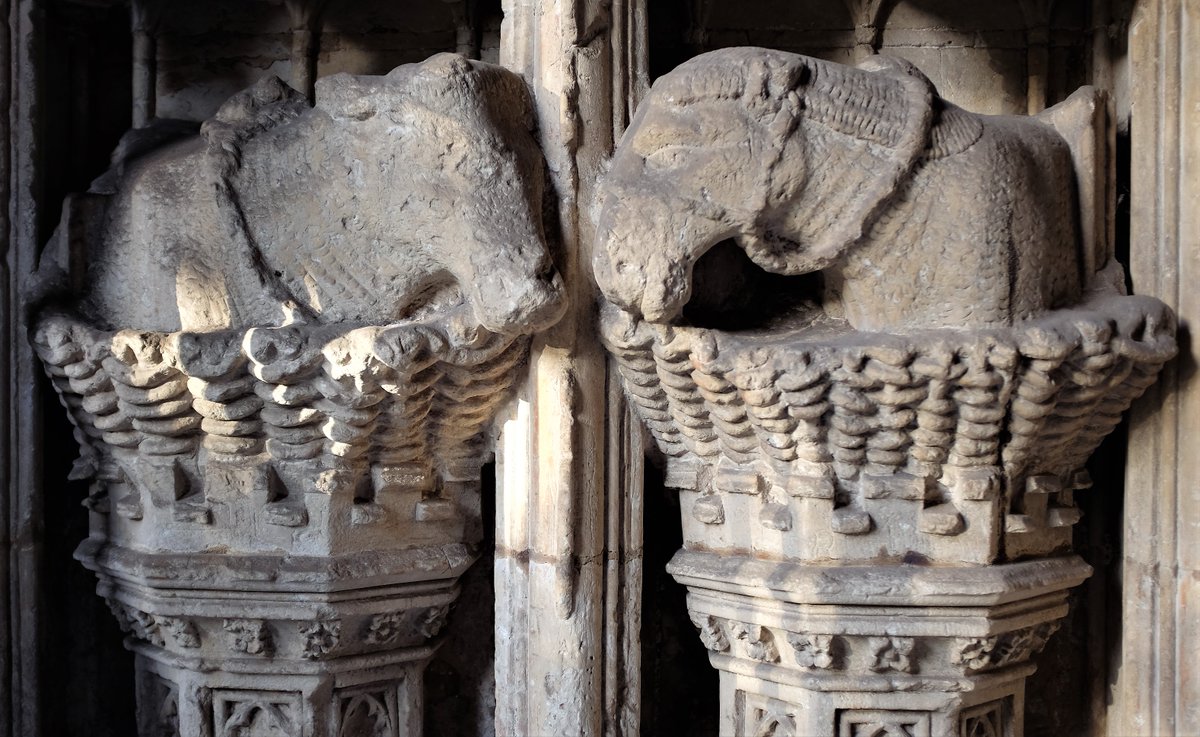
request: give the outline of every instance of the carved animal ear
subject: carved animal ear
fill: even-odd
[[[447,77],[455,85],[466,87],[476,94],[477,100],[486,107],[489,116],[506,127],[529,131],[535,128],[532,99],[523,78],[500,66],[469,60],[453,54],[438,54],[424,63]]]
[[[371,76],[359,76],[346,73],[341,73],[316,80],[315,107],[337,120],[367,120],[378,113],[379,103],[379,93],[382,86],[380,78]]]
[[[214,116],[201,125],[201,134],[207,143],[209,152],[221,160],[217,170],[226,175],[236,170],[239,146],[257,134],[294,119],[308,109],[306,97],[271,74],[232,97],[222,105]]]
[[[765,243],[763,254],[748,253],[765,268],[788,273],[803,273],[827,266],[865,235],[929,149],[936,91],[931,82],[912,65],[902,60],[874,56],[858,71],[815,60],[805,60],[812,70],[800,90],[804,102],[803,119],[840,135],[828,161],[844,160],[852,164],[844,171],[808,171],[800,191],[792,197],[781,197],[787,209],[775,234],[757,233],[747,241]]]
[[[536,129],[536,121],[531,94],[523,78],[516,74],[500,66],[478,62],[470,62],[470,84],[487,106],[492,119],[512,129],[530,131]]]
[[[215,121],[235,127],[262,127],[265,118],[272,118],[272,111],[287,110],[297,112],[307,108],[307,103],[303,95],[292,88],[274,75],[268,75],[250,87],[234,95],[221,106],[210,122]]]
[[[866,58],[856,66],[861,70],[875,73],[882,72],[898,76],[905,75],[918,79],[930,90],[931,94],[936,95],[937,91],[931,80],[915,65],[907,60],[897,57],[876,54]]]

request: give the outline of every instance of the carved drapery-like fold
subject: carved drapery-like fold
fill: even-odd
[[[685,545],[668,568],[689,590],[689,611],[722,676],[722,729],[740,736],[781,729],[799,734],[1002,734],[1021,718],[1024,676],[1066,611],[1065,596],[1090,570],[1070,552],[1072,526],[1081,516],[1073,495],[1091,485],[1083,464],[1175,352],[1175,316],[1158,300],[1124,295],[1120,265],[1095,258],[1096,244],[1081,241],[1079,222],[1090,222],[1095,203],[1074,199],[1076,170],[1094,152],[1071,150],[1097,136],[1064,127],[1094,124],[1103,104],[1084,91],[1040,118],[974,117],[940,100],[918,70],[904,63],[873,59],[858,70],[768,50],[732,49],[696,57],[656,83],[625,136],[599,194],[596,274],[605,298],[601,334],[617,361],[627,394],[666,457],[667,485],[680,491]],[[724,241],[744,250],[747,260],[731,259]],[[761,271],[807,277],[786,282]]]

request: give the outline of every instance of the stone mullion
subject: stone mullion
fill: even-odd
[[[43,515],[41,466],[42,398],[37,379],[39,373],[23,316],[37,286],[34,278],[39,258],[38,221],[42,206],[41,181],[42,136],[39,132],[44,109],[38,102],[43,76],[41,61],[45,36],[45,20],[39,0],[11,0],[1,3],[6,24],[2,43],[4,66],[0,95],[4,98],[0,161],[0,189],[8,195],[2,220],[5,254],[2,293],[4,315],[2,371],[7,385],[0,402],[3,428],[5,490],[0,499],[4,513],[0,563],[6,574],[0,619],[4,626],[6,686],[0,691],[12,697],[0,700],[1,729],[14,736],[41,735],[41,708],[53,700],[41,695],[40,677],[42,538]]]
[[[315,83],[317,76],[317,59],[319,51],[323,20],[323,11],[327,0],[288,0],[285,4],[288,10],[291,23],[291,49],[290,53],[291,75],[290,83],[292,87],[304,94],[311,104],[315,99]]]
[[[132,95],[133,101],[132,122],[134,129],[148,126],[156,118],[158,36],[162,9],[160,0],[132,0],[131,9],[133,44],[133,60]]]
[[[505,0],[500,63],[523,74],[534,94],[542,147],[559,201],[556,262],[568,286],[570,309],[562,322],[532,344],[529,379],[521,393],[526,402],[504,427],[499,455],[496,575],[498,629],[514,636],[497,640],[497,735],[553,734],[570,735],[623,734],[634,725],[621,699],[636,701],[638,695],[627,690],[614,701],[614,695],[637,662],[628,635],[606,637],[605,612],[629,611],[629,597],[638,597],[638,568],[614,569],[605,560],[641,543],[625,515],[606,519],[613,493],[640,500],[640,478],[606,476],[606,459],[622,441],[613,431],[621,425],[606,413],[608,363],[597,336],[596,296],[590,275],[592,226],[586,212],[594,198],[593,185],[623,123],[626,98],[641,88],[644,70],[626,68],[631,43],[644,50],[643,3],[612,4],[595,0]],[[638,52],[633,63],[643,65],[645,56]]]
[[[1114,685],[1115,702],[1108,718],[1108,734],[1139,737],[1170,734],[1192,728],[1200,714],[1200,668],[1191,654],[1200,642],[1200,625],[1185,604],[1199,597],[1200,545],[1191,529],[1200,517],[1200,498],[1195,481],[1200,475],[1200,459],[1191,447],[1191,433],[1200,421],[1196,382],[1187,378],[1197,359],[1196,345],[1184,342],[1184,355],[1166,367],[1161,380],[1135,407],[1130,427],[1125,483],[1122,634]],[[1200,56],[1200,3],[1195,0],[1143,0],[1136,5],[1130,25],[1131,155],[1131,197],[1130,270],[1134,292],[1158,297],[1176,310],[1182,323],[1200,321],[1200,298],[1192,286],[1200,276],[1195,254],[1200,253]]]

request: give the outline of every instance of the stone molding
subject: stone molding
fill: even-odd
[[[1121,623],[1111,663],[1098,663],[1108,668],[1102,693],[1113,697],[1101,703],[1103,733],[1111,737],[1146,737],[1193,732],[1200,714],[1200,667],[1192,656],[1200,643],[1200,631],[1188,603],[1200,596],[1200,552],[1194,535],[1200,492],[1194,481],[1200,469],[1192,440],[1198,427],[1196,366],[1198,358],[1194,332],[1191,340],[1181,339],[1180,358],[1167,367],[1160,383],[1132,408],[1126,452],[1120,572],[1111,589],[1120,600]],[[1194,20],[1200,12],[1197,0],[1138,0],[1128,21],[1128,75],[1130,131],[1130,276],[1135,291],[1161,299],[1179,313],[1180,324],[1195,326],[1200,320],[1200,307],[1193,297],[1200,243],[1200,112],[1200,29]]]

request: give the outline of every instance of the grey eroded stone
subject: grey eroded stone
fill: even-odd
[[[33,343],[74,422],[83,453],[74,474],[96,479],[88,501],[93,531],[75,555],[92,570],[139,656],[140,732],[193,734],[215,714],[225,734],[266,725],[287,734],[320,733],[336,722],[339,734],[420,733],[421,671],[434,649],[481,536],[481,467],[488,457],[486,430],[522,372],[531,335],[556,321],[565,308],[562,284],[550,262],[542,227],[543,161],[533,137],[532,108],[522,79],[498,67],[442,54],[379,77],[338,75],[318,81],[315,108],[279,80],[270,77],[228,100],[195,136],[167,122],[130,133],[112,170],[69,204],[55,243],[63,269],[87,259],[86,294],[75,303],[51,305],[36,316]]]
[[[1094,121],[1097,102],[1084,91],[1063,104],[1083,108],[1078,116],[1053,109],[1038,118],[976,116],[944,102],[920,72],[905,62],[874,57],[857,69],[765,49],[732,49],[699,56],[659,80],[640,107],[599,190],[595,270],[605,298],[602,335],[619,360],[629,394],[672,466],[708,469],[684,493],[685,543],[807,560],[905,560],[981,564],[1066,550],[1078,512],[1072,497],[1083,462],[1174,352],[1175,315],[1158,300],[1122,295],[1120,265],[1103,262],[1084,274],[1092,244],[1080,242],[1080,208],[1075,195],[1076,172],[1095,152],[1072,152],[1094,138],[1077,129]],[[745,300],[746,323],[697,323],[689,298],[720,306],[717,281],[732,281],[740,264],[702,281],[694,270],[707,251],[732,244],[760,269],[789,277],[817,273],[821,281],[759,282],[794,294],[755,293]]]
[[[605,298],[601,334],[617,360],[626,391],[666,458],[668,484],[679,489],[684,545],[667,570],[689,588],[688,610],[721,676],[722,734],[1002,734],[1019,728],[1024,677],[1066,612],[1066,592],[1091,570],[1070,552],[1072,526],[1081,518],[1074,495],[1088,487],[1083,463],[1175,352],[1175,315],[1157,299],[1123,295],[1121,268],[1079,233],[1101,238],[1098,178],[1101,98],[1085,90],[1038,118],[980,117],[944,102],[926,78],[908,63],[874,56],[857,69],[764,49],[732,49],[699,56],[658,80],[636,114],[598,191],[596,278]]]
[[[732,238],[758,266],[779,274],[825,273],[825,306],[863,331],[901,327],[1000,326],[1077,300],[1081,290],[1069,149],[1050,126],[1031,118],[974,116],[940,99],[927,79],[903,60],[873,57],[860,70],[787,53],[750,49],[729,49],[699,56],[658,81],[637,114],[615,156],[600,204],[596,277],[608,300],[661,323],[678,316],[690,295],[693,265],[708,249]]]
[[[540,215],[543,179],[541,158],[530,132],[534,122],[523,82],[502,70],[447,54],[376,77],[339,74],[318,81],[316,108],[310,109],[299,94],[272,76],[228,100],[200,133],[121,165],[120,176],[103,176],[96,189],[109,196],[100,232],[89,239],[89,312],[110,326],[165,331],[277,325],[290,321],[385,323],[464,300],[473,308],[473,322],[506,335],[544,327],[561,313],[560,290],[546,253]]]

